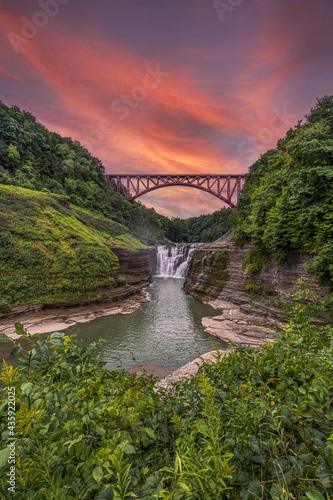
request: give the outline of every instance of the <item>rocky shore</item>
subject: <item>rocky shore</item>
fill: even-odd
[[[41,334],[64,330],[79,323],[85,323],[101,317],[118,314],[129,314],[135,311],[144,303],[149,301],[145,292],[140,292],[117,302],[112,301],[82,306],[76,306],[64,308],[49,308],[44,310],[23,312],[15,316],[15,322],[21,322],[30,334],[41,333]],[[14,340],[19,338],[15,332],[13,319],[8,318],[0,319],[0,333],[5,334]]]
[[[211,351],[203,354],[192,361],[178,368],[153,362],[144,362],[128,367],[126,371],[133,373],[153,375],[154,377],[158,377],[161,379],[155,384],[156,390],[162,388],[166,388],[173,383],[185,378],[189,378],[198,371],[199,367],[204,363],[209,362],[215,362],[223,356],[227,355],[228,351],[226,350],[219,350],[217,351]]]

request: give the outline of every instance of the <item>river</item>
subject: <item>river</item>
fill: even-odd
[[[205,332],[201,324],[201,320],[204,316],[217,315],[219,312],[185,294],[181,288],[184,280],[179,278],[169,277],[155,277],[152,284],[146,289],[149,295],[150,301],[132,314],[111,316],[100,318],[88,323],[75,325],[64,332],[68,335],[75,334],[80,343],[86,345],[100,338],[106,340],[99,349],[101,360],[105,362],[108,369],[127,368],[132,365],[141,362],[151,361],[176,367],[182,366],[202,354],[213,349],[213,341],[217,344],[219,348],[224,348],[226,344]]]
[[[177,368],[191,361],[200,355],[213,349],[215,342],[218,348],[227,348],[225,343],[205,332],[200,320],[206,316],[214,316],[221,313],[186,294],[182,289],[187,267],[191,246],[181,244],[169,247],[163,246],[158,247],[153,282],[146,290],[149,300],[133,313],[106,316],[86,323],[79,323],[65,330],[66,335],[76,335],[79,345],[87,345],[99,339],[105,339],[97,351],[101,356],[101,361],[105,362],[105,369],[125,369],[136,364],[146,362],[152,362]],[[10,358],[10,364],[16,367],[16,358]]]

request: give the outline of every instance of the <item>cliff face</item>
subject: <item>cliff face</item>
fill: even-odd
[[[207,303],[222,311],[222,315],[211,318],[204,318],[203,323],[208,332],[222,339],[253,345],[264,341],[264,337],[268,334],[267,340],[272,340],[273,329],[272,323],[283,319],[283,315],[273,304],[274,300],[284,292],[289,294],[294,292],[297,279],[303,276],[308,278],[311,289],[317,293],[320,299],[324,299],[329,291],[319,286],[316,278],[307,274],[303,267],[306,262],[310,260],[311,256],[301,251],[295,252],[290,259],[289,263],[280,267],[274,260],[272,256],[267,256],[263,261],[261,270],[255,273],[244,274],[245,268],[243,262],[246,255],[251,249],[251,245],[244,245],[241,249],[232,240],[233,234],[229,235],[213,243],[202,244],[193,252],[189,263],[188,272],[184,285],[184,290],[195,298]],[[249,289],[259,294],[249,293]]]
[[[147,249],[142,249],[134,251],[131,251],[119,248],[115,248],[111,251],[119,258],[119,274],[127,280],[123,290],[127,292],[127,296],[140,291],[150,283],[152,275],[149,261],[150,259],[150,251]]]
[[[264,258],[261,270],[256,273],[250,272],[244,275],[245,267],[243,262],[246,255],[251,248],[250,243],[239,248],[232,240],[232,234],[215,242],[200,245],[193,253],[190,259],[188,273],[184,285],[185,291],[200,300],[205,301],[217,298],[231,299],[237,303],[248,301],[244,296],[247,292],[250,284],[255,282],[263,293],[275,296],[280,295],[284,292],[289,294],[294,292],[296,280],[302,276],[308,278],[311,289],[317,293],[320,299],[324,299],[328,293],[326,289],[319,287],[316,277],[308,275],[303,266],[311,259],[311,256],[302,251],[294,252],[287,264],[281,266],[270,256]]]

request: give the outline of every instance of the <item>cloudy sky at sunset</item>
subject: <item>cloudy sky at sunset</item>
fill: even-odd
[[[107,173],[156,173],[185,174],[244,173],[257,157],[268,149],[315,104],[316,98],[333,93],[333,58],[333,0],[99,0],[0,0],[0,38],[1,48],[0,71],[0,98],[6,105],[15,105],[34,114],[49,129],[79,141],[103,162]],[[141,201],[164,214],[187,217],[211,212],[222,207],[220,200],[198,190],[186,188],[165,188],[146,195]]]

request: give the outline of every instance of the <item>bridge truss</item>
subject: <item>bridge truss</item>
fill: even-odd
[[[205,191],[220,199],[231,207],[235,208],[243,186],[244,175],[186,175],[106,175],[107,183],[112,187],[116,187],[117,192],[121,193],[125,196],[127,200],[132,201],[141,196],[154,190],[169,186],[183,186],[195,188]]]

